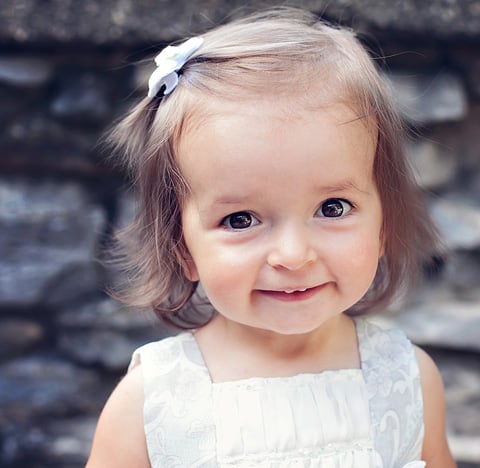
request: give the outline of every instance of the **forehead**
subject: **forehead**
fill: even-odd
[[[227,192],[237,190],[239,186],[260,194],[263,188],[262,179],[293,187],[301,182],[328,186],[340,185],[354,181],[356,186],[371,182],[376,140],[371,123],[359,117],[350,107],[340,104],[326,104],[314,109],[300,107],[288,99],[260,99],[241,102],[210,101],[185,127],[177,145],[176,157],[182,173],[193,192],[205,191],[209,189]]]
[[[286,83],[268,83],[263,80],[255,86],[240,88],[236,86],[216,89],[213,95],[209,92],[201,93],[189,90],[186,94],[183,119],[180,131],[177,135],[175,144],[181,143],[185,134],[191,134],[207,125],[213,124],[230,119],[239,118],[258,119],[267,118],[275,122],[305,118],[319,113],[326,112],[332,114],[332,110],[338,109],[348,111],[339,113],[339,118],[348,121],[361,120],[376,139],[377,129],[377,124],[372,107],[363,101],[359,95],[363,95],[362,90],[351,90],[333,81],[332,76],[324,73],[317,73],[312,80],[311,71],[302,75],[289,76]]]

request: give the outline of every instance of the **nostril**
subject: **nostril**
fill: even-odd
[[[270,254],[268,260],[269,265],[275,268],[282,268],[290,270],[298,270],[315,261],[317,257],[315,250],[303,244],[300,248],[291,246],[287,248],[277,249],[273,250]]]

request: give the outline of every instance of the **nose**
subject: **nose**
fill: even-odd
[[[285,226],[278,229],[272,239],[271,246],[268,255],[268,264],[277,269],[298,270],[309,264],[314,262],[318,259],[318,254],[316,249],[312,242],[311,235],[308,231],[308,227],[304,226]]]

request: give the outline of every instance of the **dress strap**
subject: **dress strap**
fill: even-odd
[[[367,387],[373,435],[377,451],[381,455],[384,468],[394,468],[401,467],[410,461],[420,459],[423,441],[424,428],[423,419],[423,404],[419,371],[414,352],[413,346],[403,332],[397,329],[383,329],[365,319],[355,319],[359,344],[362,370]]]
[[[135,351],[129,369],[141,363],[144,382],[144,424],[147,447],[152,468],[171,466],[182,466],[211,468],[216,467],[215,454],[215,433],[213,429],[211,387],[210,377],[201,359],[192,334],[187,332],[145,345]]]

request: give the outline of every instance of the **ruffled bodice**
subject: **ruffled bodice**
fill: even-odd
[[[418,370],[410,342],[398,330],[383,330],[362,319],[356,319],[362,369],[347,369],[281,378],[254,378],[213,384],[193,334],[186,333],[144,346],[134,353],[131,368],[142,362],[145,393],[144,415],[146,440],[152,467],[232,467],[377,468],[416,468],[424,466],[422,462],[410,463],[420,459],[423,436],[423,412]]]

